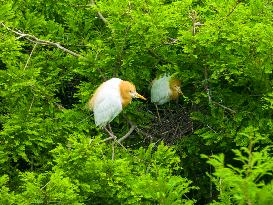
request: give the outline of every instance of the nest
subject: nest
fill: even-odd
[[[150,142],[156,143],[163,140],[165,144],[171,145],[176,144],[177,141],[183,137],[191,133],[196,129],[189,115],[190,111],[178,104],[173,103],[173,104],[158,106],[158,110],[154,105],[152,109],[151,107],[149,110],[153,117],[151,124],[148,128],[143,128],[140,130],[146,137],[150,138]]]

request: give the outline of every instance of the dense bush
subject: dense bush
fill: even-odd
[[[7,204],[167,204],[269,204],[272,200],[272,140],[273,128],[272,113],[273,103],[272,74],[273,35],[272,22],[273,6],[270,0],[223,1],[205,0],[201,1],[189,0],[115,0],[111,1],[47,0],[6,0],[0,2],[0,204]],[[151,129],[165,126],[161,123],[155,123],[157,114],[151,102],[134,101],[111,124],[114,133],[121,138],[130,128],[130,122],[138,126],[123,145],[115,145],[115,160],[112,160],[112,145],[102,140],[108,137],[102,130],[95,127],[93,116],[85,107],[90,96],[100,83],[112,77],[118,77],[134,82],[138,91],[148,97],[150,83],[156,76],[165,72],[176,73],[182,81],[182,89],[185,96],[174,102],[160,107],[162,115],[167,115],[173,110],[178,110],[172,122],[176,120],[177,114],[184,115],[190,125],[185,133],[171,132],[172,141],[164,139],[161,134],[153,137]]]

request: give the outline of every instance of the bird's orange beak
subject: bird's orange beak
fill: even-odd
[[[141,98],[139,99],[148,100],[146,98],[141,95],[137,93],[136,94],[136,98]]]

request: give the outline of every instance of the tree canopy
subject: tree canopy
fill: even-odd
[[[273,152],[273,123],[272,119],[273,99],[273,26],[273,3],[267,0],[109,0],[1,0],[0,6],[0,204],[171,204],[251,204],[271,205],[273,200]],[[106,139],[108,134],[95,126],[93,115],[86,105],[91,95],[101,83],[113,77],[117,77],[133,82],[141,93],[149,99],[152,79],[164,73],[175,73],[182,82],[183,95],[178,101],[160,105],[158,114],[151,101],[134,101],[111,122],[112,131],[119,138],[125,135],[133,124],[134,129],[128,138],[120,144],[116,143],[114,149]]]

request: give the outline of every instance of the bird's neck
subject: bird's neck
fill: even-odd
[[[170,96],[172,100],[174,100],[178,98],[180,94],[176,88],[174,87],[179,86],[180,86],[181,82],[179,80],[175,79],[171,79],[170,82],[171,96]]]
[[[131,103],[132,99],[132,98],[127,89],[126,89],[127,87],[125,83],[123,82],[125,81],[121,81],[120,86],[120,91],[122,106],[123,108],[127,106],[127,105]]]

